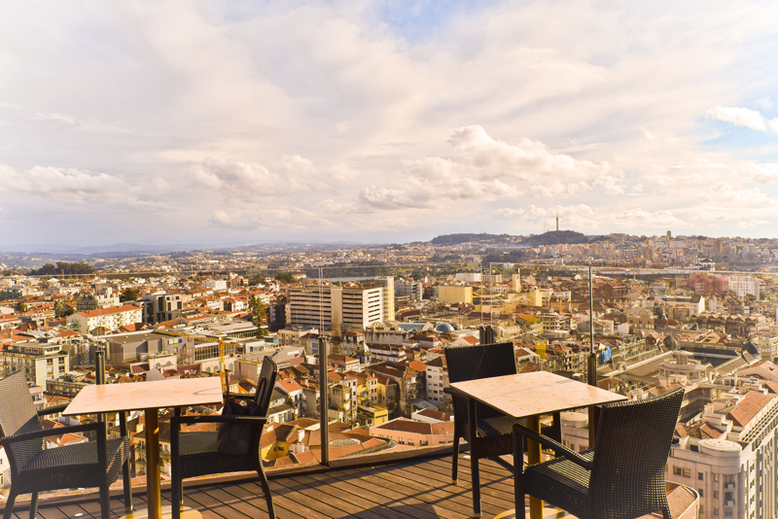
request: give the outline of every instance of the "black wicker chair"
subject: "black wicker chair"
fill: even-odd
[[[459,447],[460,436],[468,442],[471,462],[471,471],[474,515],[479,516],[481,511],[478,459],[494,457],[512,453],[512,427],[516,422],[526,426],[526,419],[515,419],[483,404],[461,398],[447,389],[445,392],[452,395],[454,404],[455,424],[452,464],[452,481],[457,482]],[[508,375],[517,373],[514,348],[511,342],[469,346],[454,346],[444,349],[450,383]],[[558,412],[554,417],[554,426],[543,429],[544,433],[556,439],[561,439],[560,422]]]
[[[581,519],[632,519],[661,510],[665,519],[671,519],[665,484],[665,473],[667,458],[684,393],[684,388],[678,388],[663,395],[642,400],[602,405],[594,450],[575,453],[551,439],[519,426],[514,426],[514,446],[517,453],[523,450],[525,438],[531,438],[557,451],[558,458],[524,468],[521,463],[514,466],[516,510],[524,510],[525,495],[529,494],[567,511]]]
[[[183,488],[183,479],[209,474],[244,471],[256,471],[264,492],[270,518],[275,519],[272,498],[262,464],[261,453],[261,436],[277,374],[277,366],[272,359],[264,357],[254,399],[257,405],[259,416],[174,416],[171,420],[171,487],[172,515],[173,519],[179,519],[181,510],[175,503],[182,504]],[[233,455],[219,452],[218,445],[217,432],[181,432],[181,424],[216,423],[232,423],[249,421],[257,425],[251,445],[246,455]]]
[[[0,380],[0,428],[2,432],[0,443],[5,449],[9,458],[11,474],[11,486],[2,519],[10,519],[16,496],[31,493],[30,518],[34,519],[37,511],[39,492],[59,489],[100,487],[101,518],[108,519],[110,515],[109,486],[123,475],[125,506],[130,509],[129,451],[130,443],[126,435],[118,439],[107,439],[106,424],[98,422],[84,425],[62,427],[54,430],[44,430],[38,417],[63,411],[66,405],[56,406],[37,411],[29,392],[24,373],[20,371]],[[94,430],[98,441],[65,445],[49,449],[45,449],[45,437],[70,433],[81,433]]]

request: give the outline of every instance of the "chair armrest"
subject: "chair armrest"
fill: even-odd
[[[60,428],[43,430],[18,434],[0,439],[0,446],[8,445],[16,442],[54,436],[58,436],[64,434],[92,430],[96,430],[100,436],[101,431],[105,435],[105,424],[97,422],[93,423],[74,426],[69,426]]]
[[[37,411],[38,417],[61,412],[62,412],[66,409],[69,404],[59,404],[61,405],[51,406]]]
[[[517,423],[513,427],[513,432],[514,436],[518,436],[522,443],[524,437],[530,438],[547,448],[553,449],[558,457],[563,456],[573,462],[590,471],[593,466],[593,462],[583,457],[550,437],[543,435],[532,430]]]

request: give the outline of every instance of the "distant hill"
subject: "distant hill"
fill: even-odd
[[[587,243],[591,242],[587,236],[579,232],[567,230],[562,231],[549,231],[542,234],[529,237],[522,240],[522,244],[531,246],[540,245],[573,244]]]
[[[463,243],[472,242],[497,243],[513,243],[519,241],[518,237],[505,234],[498,235],[483,233],[460,233],[456,234],[442,235],[430,240],[433,245],[449,246]]]

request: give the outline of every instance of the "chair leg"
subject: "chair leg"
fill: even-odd
[[[182,480],[178,480],[174,477],[171,482],[171,507],[172,519],[180,519],[183,490],[183,484]]]
[[[478,463],[478,458],[474,455],[474,450],[471,443],[470,451],[471,461],[471,473],[474,517],[481,517],[480,482]]]
[[[37,513],[39,492],[32,492],[31,497],[29,515],[30,519],[35,519]]]
[[[275,515],[273,503],[268,483],[267,478],[262,469],[257,471],[261,485],[265,494],[268,509],[269,519],[275,519]]]
[[[125,511],[129,513],[133,510],[132,497],[132,488],[130,470],[130,464],[129,459],[125,461],[123,468],[123,491],[124,499]]]
[[[662,509],[663,519],[673,519],[672,513],[670,512],[669,507],[665,507],[663,508]]]
[[[452,455],[452,482],[456,483],[458,479],[458,465],[459,449],[459,445],[460,439],[455,431]]]
[[[106,483],[100,486],[100,499],[101,515],[102,519],[110,519],[110,508],[109,487],[106,481]]]
[[[3,519],[11,519],[13,512],[13,507],[16,495],[12,484],[10,492],[5,504],[3,515]]]
[[[523,470],[525,443],[515,424],[513,428],[512,439],[514,484],[515,518],[522,518],[526,517],[525,505],[526,499],[526,495],[523,478]],[[555,415],[555,420],[558,418]]]

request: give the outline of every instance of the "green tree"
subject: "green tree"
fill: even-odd
[[[257,296],[253,296],[250,301],[249,305],[252,315],[252,322],[257,328],[255,335],[257,338],[261,338],[267,335],[267,328],[263,327],[264,323],[266,320],[266,306],[260,297]]]
[[[293,273],[288,271],[280,271],[275,274],[274,278],[278,281],[284,283],[295,283],[296,279]]]
[[[120,301],[123,302],[130,301],[134,301],[138,299],[139,295],[136,290],[131,288],[127,288],[121,293],[120,297]]]
[[[29,308],[27,304],[23,302],[18,302],[15,306],[15,311],[22,313],[27,311]]]

